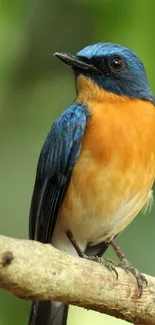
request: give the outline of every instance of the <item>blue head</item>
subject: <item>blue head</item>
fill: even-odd
[[[154,98],[149,86],[144,66],[136,54],[127,48],[120,45],[109,43],[100,43],[92,45],[86,47],[77,53],[75,56],[70,54],[60,53],[56,53],[56,56],[66,63],[72,67],[75,72],[75,75],[78,76],[82,74],[87,77],[92,79],[100,87],[107,91],[115,94],[129,97],[134,98],[145,99],[155,103]]]

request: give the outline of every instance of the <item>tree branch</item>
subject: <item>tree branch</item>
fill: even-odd
[[[0,287],[8,291],[21,298],[27,299],[44,300],[56,300],[90,309],[111,315],[131,322],[135,324],[144,325],[148,324],[151,325],[155,324],[155,279],[147,275],[148,286],[139,300],[138,295],[139,294],[136,281],[133,276],[118,268],[119,278],[117,281],[114,273],[107,270],[103,265],[87,260],[72,257],[61,251],[57,250],[50,245],[40,243],[33,241],[16,239],[0,236]]]

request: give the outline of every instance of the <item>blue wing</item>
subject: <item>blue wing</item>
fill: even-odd
[[[87,107],[76,103],[75,103],[62,113],[62,114],[53,125],[46,139],[40,154],[37,170],[36,177],[32,199],[29,220],[29,233],[30,239],[34,239],[46,243],[51,242],[52,235],[54,228],[58,212],[69,184],[72,171],[75,165],[79,155],[81,147],[81,142],[85,129],[88,116]]]

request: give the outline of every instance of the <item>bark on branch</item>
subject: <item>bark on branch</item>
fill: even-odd
[[[119,277],[116,281],[115,273],[109,271],[103,266],[97,263],[79,258],[75,258],[55,249],[51,245],[43,244],[33,241],[16,239],[0,236],[0,287],[21,298],[27,299],[44,300],[53,300],[60,301],[90,309],[111,315],[131,322],[135,324],[146,325],[155,325],[155,278],[146,275],[148,286],[139,300],[138,296],[138,291],[136,281],[133,276],[118,268]]]

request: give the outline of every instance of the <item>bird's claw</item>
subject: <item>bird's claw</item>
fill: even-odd
[[[133,274],[133,275],[136,279],[138,285],[139,291],[139,299],[142,296],[144,287],[147,287],[148,283],[144,275],[141,273],[136,269],[128,262],[126,258],[123,258],[118,266],[119,267],[123,269],[127,272],[129,272]]]
[[[83,253],[83,258],[94,261],[103,265],[110,271],[113,271],[115,273],[116,277],[117,280],[118,278],[118,273],[116,269],[116,267],[113,261],[108,258],[105,259],[97,256],[88,256],[84,254]]]
[[[116,267],[114,263],[111,259],[107,258],[105,259],[103,259],[103,263],[102,263],[109,271],[113,271],[115,274],[117,280],[118,278],[118,273],[116,269]]]

